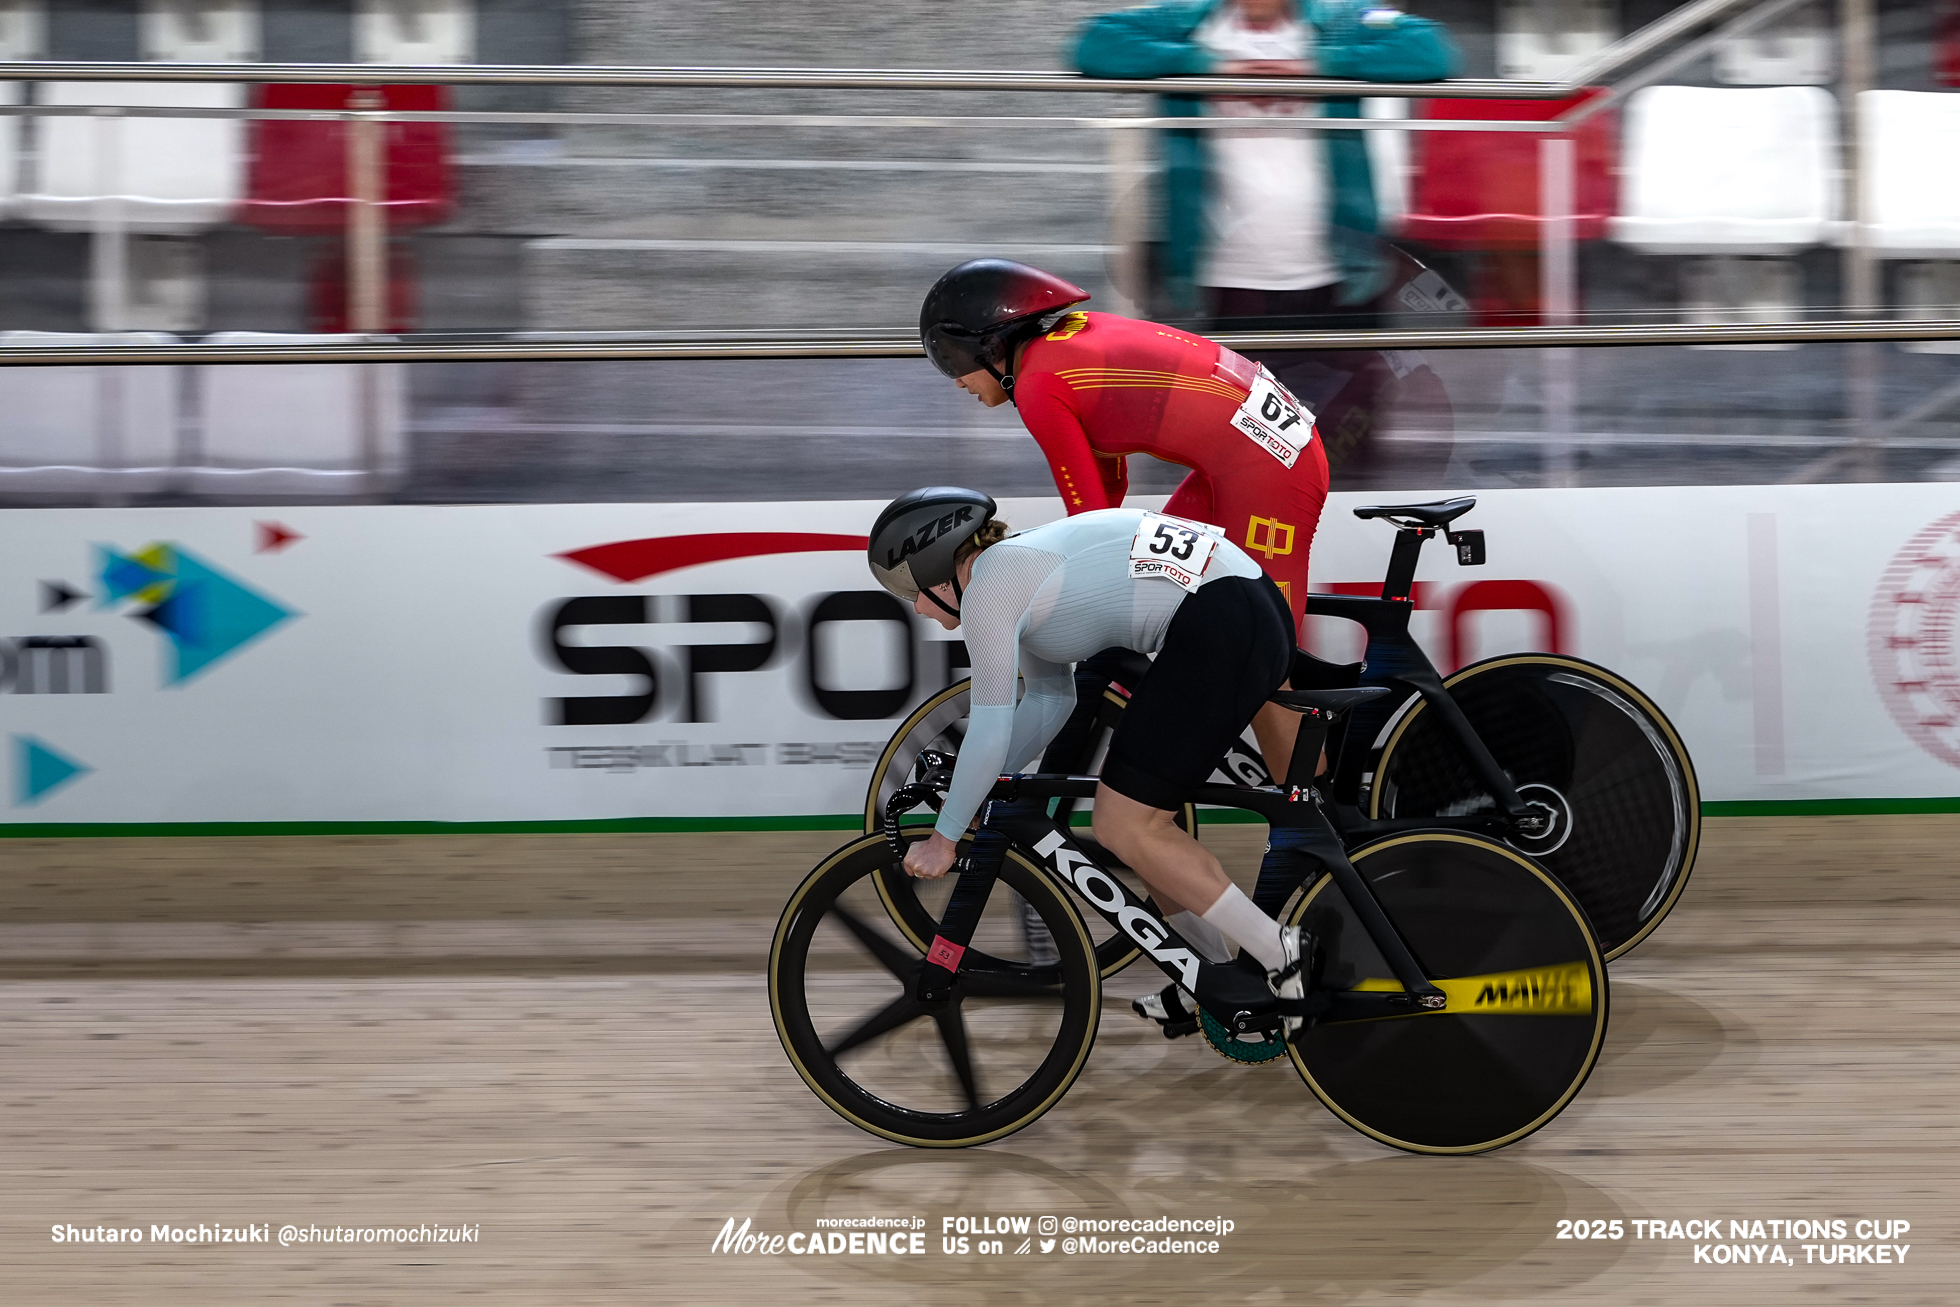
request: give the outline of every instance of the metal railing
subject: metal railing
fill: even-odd
[[[1100,79],[1061,71],[509,65],[442,65],[44,61],[0,61],[0,82],[45,80],[163,82],[494,85],[668,88],[942,91],[999,91],[1332,97],[1562,98],[1593,84],[1754,0],[1697,0],[1611,45],[1555,83],[1462,78],[1432,83],[1381,83],[1341,79],[1189,76],[1159,79]],[[1728,35],[1751,29],[1802,0],[1773,0],[1772,11],[1751,16],[1746,27],[1726,29]]]
[[[743,332],[710,334],[654,333],[642,334],[526,333],[516,338],[484,340],[423,340],[373,336],[331,343],[201,344],[121,344],[0,347],[0,367],[100,364],[129,365],[817,359],[924,357],[917,333]],[[1210,339],[1240,351],[1456,350],[1851,343],[1960,340],[1960,320],[1906,321],[1889,319],[1718,325],[1663,324],[1407,330],[1213,332]]]
[[[1960,395],[1950,386],[1890,422],[1877,421],[1875,344],[1883,341],[1960,341],[1960,320],[1912,321],[1872,318],[1876,262],[1865,247],[1857,133],[1844,133],[1847,294],[1843,320],[1711,325],[1575,325],[1577,275],[1573,220],[1576,163],[1573,131],[1590,118],[1707,54],[1718,42],[1755,31],[1808,0],[1696,0],[1583,62],[1560,81],[1460,79],[1428,83],[1378,83],[1326,78],[1173,77],[1158,79],[1103,79],[1055,71],[700,67],[466,66],[28,61],[0,63],[0,82],[315,83],[369,88],[409,84],[683,90],[1072,94],[1561,101],[1596,92],[1552,118],[1509,121],[1424,118],[1306,118],[1296,124],[1303,131],[1527,132],[1541,136],[1541,295],[1549,327],[1218,333],[1219,342],[1246,351],[1536,349],[1545,379],[1544,434],[1551,462],[1574,434],[1572,349],[1646,346],[1723,346],[1846,343],[1852,443],[1825,461],[1855,461],[1891,430],[1952,404]],[[1135,197],[1145,131],[1241,128],[1244,120],[1127,114],[748,113],[600,111],[388,110],[378,94],[363,89],[342,111],[166,106],[3,105],[0,116],[225,118],[346,122],[350,336],[320,344],[15,346],[0,348],[0,368],[29,366],[905,358],[922,354],[910,331],[527,333],[496,337],[392,337],[382,333],[388,304],[383,133],[388,123],[586,125],[716,128],[1045,128],[1104,131],[1109,139],[1113,237],[1136,239],[1143,221]],[[1873,68],[1872,0],[1839,0],[1844,61],[1840,90],[1848,123]]]
[[[49,81],[112,82],[324,83],[368,88],[396,84],[586,87],[595,88],[1140,94],[1555,100],[1574,96],[1665,51],[1661,58],[1552,118],[1516,121],[1421,118],[1312,118],[1299,121],[1299,131],[1534,133],[1541,136],[1542,222],[1541,294],[1549,322],[1568,324],[1576,314],[1576,249],[1571,234],[1577,162],[1571,131],[1629,93],[1708,53],[1718,41],[1749,33],[1809,0],[1695,0],[1582,62],[1562,80],[1547,82],[1460,79],[1428,83],[1377,83],[1330,78],[1188,77],[1106,79],[1056,71],[727,67],[404,65],[36,61],[0,62],[0,82]],[[337,121],[347,123],[349,322],[358,334],[382,331],[388,299],[387,231],[378,209],[385,192],[382,133],[389,122],[706,127],[1064,128],[1107,131],[1112,178],[1111,231],[1133,245],[1144,223],[1138,178],[1143,168],[1140,132],[1157,129],[1202,130],[1243,126],[1232,119],[1143,116],[775,114],[516,111],[393,111],[376,95],[359,91],[346,111],[162,106],[4,105],[0,117],[159,117]],[[1875,267],[1856,216],[1846,227],[1847,304],[1871,304]],[[1870,0],[1843,0],[1847,72],[1871,67]],[[1846,134],[1848,212],[1856,215],[1861,198],[1856,140]]]
[[[1567,99],[1685,40],[1656,62],[1552,118],[1514,121],[1422,118],[1309,118],[1296,124],[1301,131],[1534,133],[1541,135],[1542,296],[1548,321],[1566,325],[1576,315],[1576,247],[1571,235],[1577,164],[1571,131],[1610,104],[1708,52],[1719,41],[1748,33],[1809,0],[1696,0],[1584,61],[1556,83],[1463,79],[1427,83],[1379,83],[1327,78],[1201,77],[1105,79],[1052,71],[570,66],[396,65],[30,61],[0,62],[0,82],[50,81],[115,82],[322,83],[366,87],[413,84],[695,89],[1221,95],[1317,98]],[[156,117],[334,121],[347,123],[348,322],[361,335],[383,331],[388,300],[383,132],[389,122],[730,127],[1066,128],[1107,131],[1112,185],[1110,227],[1120,245],[1135,245],[1144,223],[1138,178],[1144,168],[1140,132],[1157,129],[1200,130],[1243,127],[1236,119],[1143,116],[783,114],[388,110],[371,92],[358,92],[346,111],[160,106],[0,105],[0,117]],[[1847,303],[1868,306],[1876,282],[1861,223],[1847,223]],[[1846,35],[1872,42],[1868,0],[1844,0]],[[1860,202],[1856,140],[1846,139],[1847,183],[1854,215]],[[1846,68],[1870,68],[1870,52],[1846,49]]]
[[[1159,79],[1104,79],[1051,71],[856,69],[20,62],[0,63],[0,81],[322,83],[368,88],[397,84],[583,87],[624,89],[1066,93],[1080,95],[1255,95],[1260,97],[1561,100],[1596,92],[1551,118],[1509,121],[1426,118],[1305,118],[1292,125],[1303,131],[1525,132],[1540,135],[1540,297],[1548,327],[1474,330],[1232,333],[1219,338],[1238,349],[1278,350],[1531,348],[1545,350],[1546,435],[1555,442],[1571,434],[1574,417],[1572,349],[1584,347],[1854,343],[1847,369],[1854,422],[1877,413],[1876,341],[1960,339],[1960,322],[1875,321],[1577,326],[1574,130],[1594,115],[1707,54],[1718,42],[1754,31],[1807,0],[1696,0],[1574,67],[1563,81],[1533,82],[1461,79],[1431,83],[1377,83],[1325,78],[1174,77]],[[383,133],[389,122],[757,128],[1044,128],[1103,130],[1109,142],[1111,244],[1127,260],[1142,241],[1143,133],[1156,129],[1209,130],[1244,126],[1233,118],[1086,115],[810,114],[599,111],[389,111],[377,93],[362,89],[339,111],[129,106],[0,105],[3,116],[163,117],[333,121],[346,122],[349,338],[332,344],[35,346],[0,349],[0,365],[425,362],[908,357],[921,352],[911,334],[770,332],[479,339],[392,339],[383,335],[388,301]],[[1865,244],[1857,133],[1845,133],[1847,313],[1867,313],[1875,297],[1875,262]],[[1847,120],[1872,68],[1871,0],[1840,0]]]
[[[0,61],[0,81],[54,81],[245,83],[304,83],[376,86],[393,84],[575,86],[599,88],[833,90],[960,92],[1063,92],[1081,94],[1147,94],[1242,95],[1323,98],[1383,95],[1423,98],[1558,98],[1571,93],[1566,84],[1467,79],[1417,83],[1382,83],[1342,79],[1196,76],[1155,79],[1105,79],[1061,71],[1023,71],[619,66],[363,65],[279,63],[116,63],[68,61]]]

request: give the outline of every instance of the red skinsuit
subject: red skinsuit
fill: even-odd
[[[1231,540],[1257,559],[1287,595],[1298,628],[1304,612],[1310,546],[1328,489],[1328,466],[1317,432],[1290,469],[1230,423],[1256,376],[1256,364],[1204,338],[1157,324],[1100,313],[1073,313],[1027,346],[1016,371],[1014,395],[1022,421],[1043,449],[1069,515],[1121,505],[1128,485],[1123,455],[1142,453],[1192,469],[1163,511],[1221,526]]]

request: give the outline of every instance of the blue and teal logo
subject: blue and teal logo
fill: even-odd
[[[54,791],[87,774],[94,769],[65,755],[32,735],[15,735],[13,739],[15,755],[15,780],[14,805],[18,807],[33,806]]]
[[[158,627],[171,641],[173,657],[165,672],[165,684],[181,684],[298,614],[176,544],[158,542],[126,555],[103,545],[96,546],[102,592],[99,607],[125,601],[139,606],[129,615]]]

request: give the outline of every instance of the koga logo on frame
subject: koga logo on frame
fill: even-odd
[[[1199,968],[1198,959],[1189,950],[1170,946],[1158,922],[1147,912],[1129,903],[1121,886],[1088,859],[1068,847],[1065,837],[1058,831],[1052,831],[1033,847],[1036,852],[1049,859],[1055,870],[1074,885],[1094,906],[1117,915],[1119,926],[1153,958],[1176,968],[1187,990],[1196,990]]]

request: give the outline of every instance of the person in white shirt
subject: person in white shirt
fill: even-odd
[[[1248,127],[1212,130],[1210,187],[1205,206],[1205,243],[1196,281],[1206,289],[1208,316],[1218,319],[1327,313],[1334,307],[1333,289],[1344,276],[1327,240],[1327,171],[1325,148],[1317,135],[1292,125],[1319,115],[1317,102],[1299,98],[1214,97],[1209,104],[1213,115],[1247,120]],[[1315,70],[1313,29],[1299,19],[1290,0],[1234,0],[1217,8],[1195,31],[1192,39],[1216,60],[1214,71],[1221,76],[1310,76]]]
[[[1069,51],[1074,66],[1092,78],[1169,78],[1157,110],[1165,118],[1229,117],[1267,120],[1264,127],[1165,130],[1159,139],[1164,170],[1156,213],[1163,314],[1208,316],[1212,321],[1370,311],[1390,286],[1395,262],[1381,248],[1374,182],[1363,132],[1281,129],[1284,122],[1358,118],[1361,104],[1355,98],[1201,97],[1179,91],[1174,79],[1187,76],[1318,77],[1385,82],[1431,81],[1455,75],[1461,61],[1446,28],[1398,10],[1384,0],[1164,0],[1093,16],[1080,27]]]

